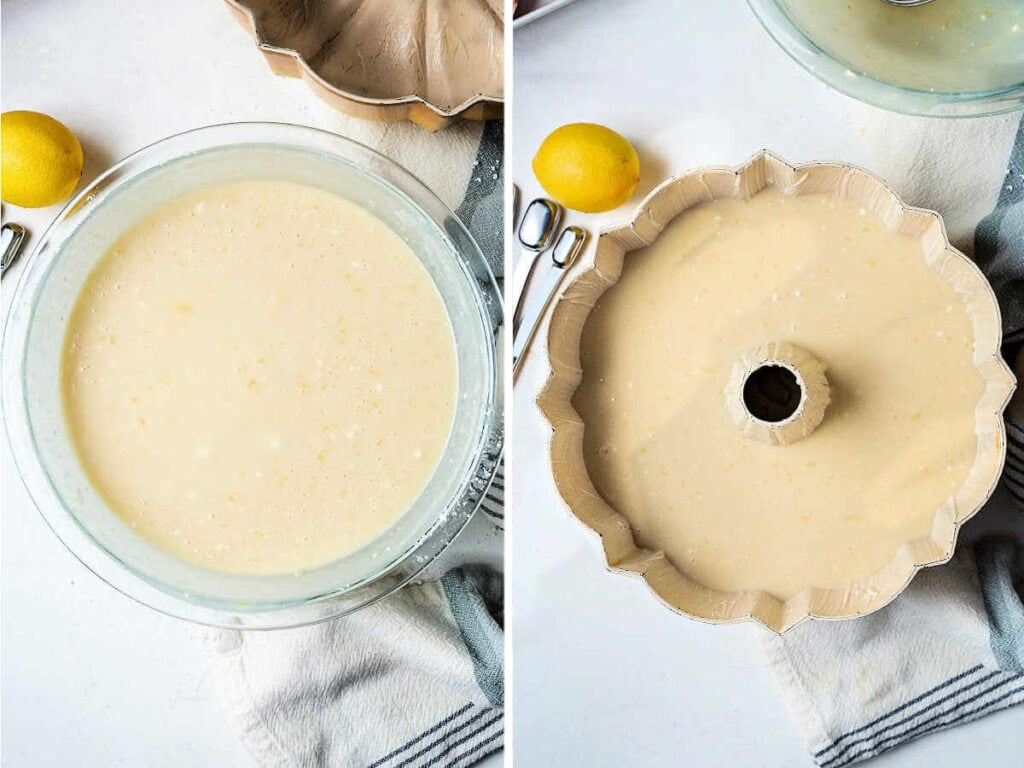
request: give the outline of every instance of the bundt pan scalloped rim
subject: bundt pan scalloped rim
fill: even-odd
[[[312,62],[300,52],[302,34],[311,28],[284,18],[277,21],[287,30],[282,39],[268,33],[260,19],[260,8],[266,4],[258,0],[224,0],[236,18],[255,40],[258,47],[275,74],[303,79],[315,94],[335,109],[363,119],[386,121],[408,120],[430,131],[436,131],[459,119],[481,120],[500,119],[503,115],[503,18],[500,7],[496,10],[491,0],[473,0],[472,4],[493,21],[494,29],[484,53],[485,59],[492,53],[493,67],[497,73],[496,82],[489,88],[482,80],[479,88],[452,88],[459,93],[442,105],[436,95],[432,100],[426,93],[414,92],[383,96],[359,93],[352,88],[332,83],[322,70],[329,57],[311,56]],[[426,69],[430,57],[422,51],[416,60]],[[338,36],[336,31],[318,36],[329,43]],[[475,76],[477,67],[463,67]],[[270,3],[280,10],[281,3]],[[320,53],[325,44],[316,49],[316,54]]]
[[[552,312],[548,337],[551,372],[536,401],[551,427],[551,462],[556,487],[572,513],[599,536],[611,570],[639,576],[669,608],[706,623],[757,622],[780,634],[806,619],[850,619],[878,610],[902,592],[919,569],[947,562],[953,554],[960,526],[975,514],[991,496],[1003,470],[1006,440],[1002,414],[1016,385],[1014,377],[1000,355],[1001,320],[994,292],[976,265],[949,242],[941,217],[935,212],[905,205],[879,177],[848,164],[816,163],[793,166],[765,149],[740,166],[703,168],[667,180],[647,195],[630,224],[602,232],[585,268],[566,289]],[[583,423],[571,400],[582,378],[580,343],[583,327],[596,300],[618,280],[626,253],[651,244],[671,220],[692,206],[722,198],[747,198],[770,186],[791,194],[833,193],[859,201],[895,231],[920,237],[929,265],[938,265],[968,306],[974,330],[973,361],[986,386],[974,414],[978,444],[974,462],[961,488],[934,512],[931,536],[903,543],[882,570],[843,589],[808,588],[784,601],[764,591],[721,592],[693,582],[661,552],[638,546],[629,521],[607,504],[591,482],[583,454]]]

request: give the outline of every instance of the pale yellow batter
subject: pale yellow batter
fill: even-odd
[[[880,0],[781,0],[791,18],[817,45],[853,69],[901,86],[929,91],[954,92],[994,90],[1024,83],[1024,3],[1019,0],[935,0],[919,7],[897,7]]]
[[[599,300],[584,329],[582,343],[583,379],[573,401],[585,424],[584,451],[589,473],[604,499],[632,522],[641,545],[662,550],[679,569],[700,583],[723,590],[764,589],[784,599],[809,586],[840,588],[878,572],[903,542],[929,534],[934,511],[962,485],[975,455],[974,411],[985,387],[972,362],[972,327],[965,307],[951,287],[926,266],[920,242],[888,232],[881,220],[849,200],[823,195],[792,197],[770,189],[746,201],[717,201],[688,211],[669,224],[654,245],[627,255],[622,278]],[[809,436],[783,446],[744,437],[731,415],[724,394],[734,363],[761,343],[790,341],[824,362],[832,396],[822,422]]]
[[[168,204],[128,231],[100,261],[85,285],[67,325],[62,382],[67,421],[79,456],[97,490],[126,522],[157,546],[191,563],[223,571],[263,574],[299,571],[327,563],[373,540],[410,505],[437,466],[452,422],[456,390],[453,336],[439,294],[414,254],[394,232],[357,205],[317,189],[283,182],[251,181],[204,189]]]

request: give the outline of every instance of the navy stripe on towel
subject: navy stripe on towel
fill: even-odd
[[[898,721],[890,723],[873,733],[849,743],[829,759],[821,763],[822,766],[827,766],[833,763],[853,747],[870,742],[878,742],[878,739],[898,727],[910,723],[925,713],[962,695],[968,691],[1004,673],[996,670],[946,695]],[[954,708],[973,701],[994,689],[988,688],[971,698],[954,706]],[[994,687],[998,687],[1009,681],[1004,679],[1002,682],[996,683]],[[921,726],[913,726],[910,730]]]
[[[919,733],[915,734],[914,739],[942,729],[954,726],[960,723],[979,718],[985,714],[993,712],[1024,700],[1024,686],[1020,686],[976,707],[959,713],[957,719],[932,725]],[[903,742],[891,744],[880,750],[879,754],[898,745]],[[1017,696],[1021,697],[1020,701],[1003,704],[1009,700]]]
[[[442,728],[468,711],[473,708],[474,704],[470,702],[411,740],[373,763],[367,766],[367,768],[377,768],[389,760],[411,747],[418,742]]]
[[[367,766],[367,768],[380,768],[384,766],[391,768],[404,768],[414,763],[420,768],[434,764],[449,757],[455,749],[501,720],[504,712],[488,706],[480,707],[472,703],[468,703],[396,749]],[[466,729],[491,715],[495,715],[482,724],[465,734]],[[423,741],[433,736],[438,736],[422,747]],[[416,751],[410,754],[417,747]]]
[[[456,747],[464,743],[502,718],[503,714],[499,712],[496,716],[454,741],[447,741],[486,716],[495,712],[489,707],[481,710],[460,725],[408,756],[400,762],[394,764],[390,768],[404,768],[415,762],[422,768],[433,765],[448,755]],[[423,761],[418,760],[434,751],[440,746],[441,752]]]
[[[499,530],[504,530],[504,463],[502,462],[495,474],[490,484],[485,490],[479,506],[491,521]]]
[[[1024,504],[1024,493],[1018,492],[1012,487],[1007,483],[1005,486],[1008,492],[1014,499],[1023,504]]]
[[[1014,447],[1019,450],[1024,451],[1024,431],[1017,428],[1011,423],[1007,421],[1007,426],[1011,428],[1007,430],[1007,438],[1011,447]],[[1014,435],[1014,430],[1021,432],[1022,436],[1018,437]]]
[[[421,764],[420,768],[430,768],[446,757],[454,747],[459,746],[470,740],[482,732],[485,731],[503,718],[503,713],[499,712],[495,717],[485,723],[459,739],[447,745],[444,753],[438,755],[426,762]],[[395,766],[395,768],[403,768],[409,761]],[[499,735],[503,734],[503,727],[499,726],[502,729]]]
[[[483,491],[483,495],[480,502],[480,507],[486,515],[490,518],[493,525],[500,530],[504,530],[504,462],[502,461],[499,465],[489,485]]]
[[[1007,454],[1007,463],[1002,469],[1002,476],[1009,478],[1012,478],[1011,472],[1015,472],[1023,477],[1024,477],[1024,463],[1019,459],[1014,459],[1012,454]]]
[[[1014,482],[1019,484],[1024,482],[1024,469],[1019,468],[1014,464],[1010,464],[1009,457],[1006,465],[1004,468],[1004,478],[1009,482]]]
[[[834,749],[842,742],[850,737],[864,732],[893,716],[934,694],[967,677],[976,673],[983,669],[983,665],[979,664],[953,677],[912,699],[902,705],[866,724],[858,728],[842,734],[826,747],[814,753],[814,758],[819,758],[828,752]]]
[[[502,749],[503,743],[499,740],[505,734],[502,729],[459,755],[455,756],[446,766],[446,768],[455,768],[458,766],[467,766],[473,764],[482,760],[486,757]]]
[[[1024,693],[1024,686],[1019,686],[983,703],[971,709],[963,710],[964,705],[973,703],[979,699],[1008,684],[1021,683],[1021,675],[1013,675],[1010,679],[1006,679],[940,713],[936,714],[924,721],[901,732],[877,741],[866,749],[857,752],[834,764],[834,768],[847,765],[869,756],[875,756],[895,747],[911,739],[920,737],[932,732],[953,726],[968,719],[975,719],[985,710],[991,710],[1011,698]]]

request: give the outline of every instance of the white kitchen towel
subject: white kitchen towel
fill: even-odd
[[[1024,701],[1024,393],[1018,391],[1007,413],[1009,452],[1004,479],[990,501],[962,531],[958,551],[950,564],[922,570],[895,601],[869,616],[842,622],[806,622],[782,637],[764,633],[761,649],[816,764],[835,768],[871,758],[918,737],[960,724]],[[973,256],[993,284],[1002,310],[1006,343],[1003,353],[1024,379],[1024,358],[1020,351],[1024,335],[1024,125],[1018,116],[969,121],[941,121],[890,115],[866,108],[870,134],[879,137],[876,168],[908,202],[944,212],[953,242]]]
[[[267,768],[317,768],[329,766],[360,766],[364,768],[419,768],[447,766],[463,768],[502,748],[503,729],[502,598],[501,575],[483,568],[456,568],[437,581],[408,586],[384,600],[341,619],[307,627],[269,632],[208,631],[204,637],[208,656],[229,717],[258,765]]]
[[[439,561],[451,568],[436,581],[411,585],[375,604],[342,618],[311,627],[261,632],[206,630],[203,642],[228,716],[260,768],[464,768],[503,748],[503,598],[501,573],[472,562],[478,558],[500,562],[504,516],[502,465],[466,531]],[[319,123],[371,146],[406,167],[432,188],[469,228],[500,282],[503,271],[503,123],[460,123],[433,135],[409,124],[366,123],[323,109]],[[459,548],[469,533],[474,543]]]

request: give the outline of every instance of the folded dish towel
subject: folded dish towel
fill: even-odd
[[[427,768],[464,768],[503,748],[503,599],[501,574],[482,566],[466,564],[483,554],[489,561],[500,561],[504,482],[502,467],[467,530],[442,558],[449,569],[438,581],[409,585],[386,599],[343,618],[310,627],[264,632],[206,630],[203,642],[228,715],[260,768]],[[371,145],[406,166],[435,190],[471,230],[500,280],[502,274],[503,222],[502,123],[462,124],[432,135],[407,124],[365,124],[333,113],[325,116],[324,125]]]
[[[957,554],[948,565],[922,570],[903,594],[883,609],[861,619],[839,622],[807,622],[781,637],[765,633],[761,648],[817,765],[836,768],[876,756],[910,740],[981,717],[1024,700],[1024,392],[1018,391],[1006,415],[1009,450],[1003,481],[986,507],[963,529]],[[1003,351],[1021,381],[1024,376],[1024,231],[1024,126],[1019,117],[950,123],[872,113],[874,134],[885,137],[879,165],[894,157],[894,168],[876,167],[908,201],[927,207],[958,211],[949,225],[951,238],[974,257],[992,283],[1002,308],[1006,344]],[[970,243],[963,211],[975,209],[983,203],[991,210],[976,227]],[[989,181],[975,168],[958,176],[956,166],[966,161],[985,166]]]
[[[229,716],[259,766],[287,768],[360,765],[364,768],[424,768],[428,766],[469,766],[502,747],[503,717],[501,575],[478,568],[456,568],[437,581],[407,587],[383,601],[344,618],[309,627],[269,632],[209,631],[206,635],[206,649]]]

